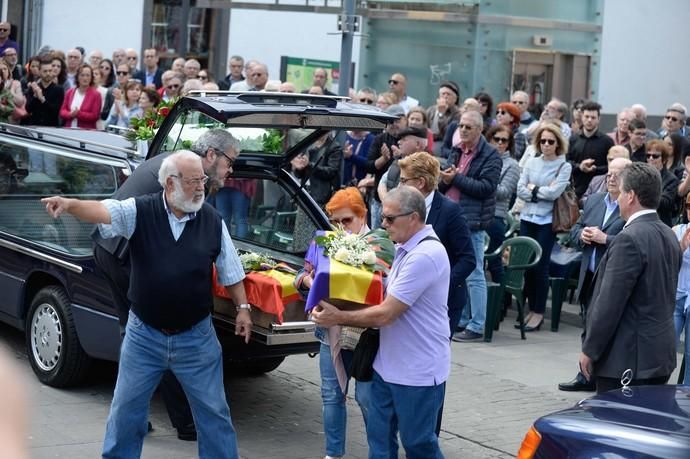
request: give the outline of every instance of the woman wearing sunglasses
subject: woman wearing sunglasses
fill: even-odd
[[[667,168],[667,164],[672,156],[671,147],[663,141],[658,139],[650,140],[646,145],[646,152],[647,163],[658,169],[661,175],[662,183],[662,191],[661,198],[657,212],[662,221],[671,228],[679,213],[679,207],[678,186],[680,182],[674,173]]]
[[[351,327],[335,326],[330,329],[317,327],[315,334],[321,343],[319,357],[323,418],[326,447],[326,455],[324,459],[335,459],[345,456],[347,416],[346,408],[347,380],[344,388],[336,375],[336,365],[345,370],[349,368],[354,349],[362,330]],[[337,191],[324,207],[334,228],[339,227],[352,234],[365,234],[370,230],[366,223],[367,211],[363,198],[358,189],[353,186]],[[355,398],[360,407],[365,423],[367,419],[369,388],[370,382],[355,381]],[[301,294],[306,296],[311,285],[312,279],[311,266],[307,266],[297,274],[295,284]],[[337,354],[333,354],[331,340],[338,340],[340,350]]]
[[[509,102],[502,102],[497,105],[496,120],[496,125],[506,126],[510,128],[513,134],[513,140],[510,151],[512,152],[514,158],[520,159],[525,151],[527,144],[527,140],[524,134],[519,132],[520,124],[520,110],[516,105]]]
[[[554,202],[565,190],[570,180],[572,167],[565,158],[569,145],[561,133],[560,126],[550,123],[543,123],[534,134],[534,145],[536,156],[528,160],[521,174],[517,187],[517,196],[526,201],[520,215],[520,235],[530,237],[536,240],[542,248],[542,255],[537,265],[525,273],[525,292],[530,311],[525,319],[525,332],[538,331],[542,324],[548,290],[548,274],[550,258],[556,235],[552,228]]]
[[[490,237],[490,242],[487,252],[491,253],[499,247],[505,239],[506,223],[507,216],[511,200],[515,194],[520,174],[518,163],[511,155],[511,149],[513,145],[513,132],[508,126],[498,125],[490,128],[487,132],[486,137],[490,144],[496,148],[502,160],[502,168],[496,192],[496,204],[494,218],[486,232]],[[503,278],[503,266],[500,257],[494,257],[489,261],[488,268],[491,273],[493,282],[500,283]]]

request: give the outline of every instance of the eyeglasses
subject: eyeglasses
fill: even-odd
[[[606,174],[606,179],[609,180],[617,180],[619,179],[619,175],[615,173],[610,173]]]
[[[658,159],[662,157],[662,155],[660,154],[653,154],[649,153],[645,155],[647,159],[653,158],[651,159]]]
[[[410,178],[404,177],[400,177],[399,180],[400,183],[404,185],[408,182],[412,180],[416,180],[420,178],[418,177],[408,177]]]
[[[265,74],[263,73],[253,73],[251,76],[255,78],[258,77],[262,76]]]
[[[129,72],[123,71],[118,71],[115,73],[119,76],[122,76],[129,75]]]
[[[10,30],[9,28],[0,28],[0,31],[6,32]]]
[[[328,221],[333,225],[339,225],[346,226],[350,225],[353,221],[355,217],[345,217],[341,219],[336,219],[332,218]]]
[[[667,115],[664,118],[673,122],[675,122],[679,121],[679,118],[673,116]]]
[[[194,186],[195,187],[206,184],[208,182],[209,178],[208,176],[204,175],[203,177],[199,178],[184,178],[177,175],[172,175],[170,176],[178,179],[184,182],[185,184]]]
[[[396,85],[400,84],[400,81],[392,80],[393,79],[389,80],[388,79],[388,84],[391,85]]]
[[[129,56],[128,55],[127,60],[137,60],[137,57],[135,56]]]
[[[511,114],[507,111],[503,110],[498,110],[497,113],[498,114],[502,115]]]
[[[396,215],[386,216],[388,215],[381,215],[383,221],[387,222],[389,224],[393,224],[397,218],[410,215],[415,212],[411,211],[409,212]]]
[[[172,84],[165,87],[168,89],[177,89],[181,86],[178,84]]]
[[[517,105],[523,105],[527,103],[528,102],[522,101],[514,100],[510,102]]]
[[[493,136],[492,139],[495,143],[509,143],[509,138],[501,137],[497,136]]]
[[[375,102],[376,101],[372,99],[362,98],[360,99],[360,103],[371,105],[373,105]]]
[[[474,129],[474,126],[466,124],[459,124],[459,128],[465,130],[470,130]]]
[[[556,140],[554,139],[549,139],[544,138],[540,139],[540,144],[543,145],[549,144],[547,145],[552,145],[556,144]]]

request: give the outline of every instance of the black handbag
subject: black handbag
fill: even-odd
[[[367,382],[372,380],[373,376],[373,364],[379,348],[380,334],[379,329],[367,328],[361,335],[359,340],[354,350],[350,370],[350,375],[358,381]]]

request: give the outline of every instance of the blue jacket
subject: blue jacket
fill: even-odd
[[[502,167],[502,160],[496,149],[487,142],[482,135],[477,146],[477,152],[469,167],[466,175],[456,174],[451,184],[439,183],[439,191],[445,194],[448,189],[453,186],[459,189],[461,194],[459,204],[462,211],[472,231],[487,229],[493,219],[496,202],[496,192]],[[451,165],[457,165],[460,155],[460,149],[453,148],[448,158],[445,168]]]

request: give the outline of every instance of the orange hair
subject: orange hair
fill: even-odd
[[[336,192],[324,207],[329,215],[338,210],[348,208],[359,218],[364,218],[367,213],[367,208],[360,192],[356,187],[347,187]]]

